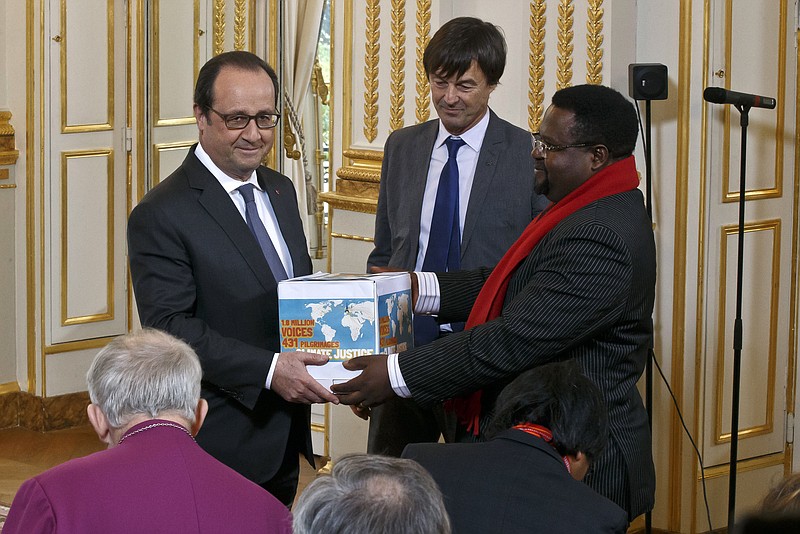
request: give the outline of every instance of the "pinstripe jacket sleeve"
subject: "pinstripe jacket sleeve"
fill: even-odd
[[[635,190],[602,199],[565,218],[543,238],[511,277],[501,317],[400,355],[399,364],[404,379],[416,401],[423,405],[482,389],[484,393],[484,414],[489,413],[499,390],[522,371],[550,361],[574,358],[580,363],[585,373],[598,384],[608,405],[612,439],[623,453],[633,449],[641,449],[643,460],[636,470],[652,470],[646,415],[635,384],[642,373],[652,341],[652,316],[655,282],[655,249],[652,228],[645,212],[641,192]],[[442,300],[440,319],[444,321],[462,318],[470,309],[488,271],[483,270],[439,274]]]

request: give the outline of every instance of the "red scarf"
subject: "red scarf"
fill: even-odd
[[[499,317],[502,311],[509,282],[518,267],[531,253],[540,240],[561,221],[578,210],[602,198],[629,191],[638,187],[639,181],[633,156],[629,156],[602,169],[558,202],[551,205],[531,222],[522,234],[501,259],[483,286],[473,306],[465,327],[468,329]],[[477,390],[467,397],[459,397],[447,401],[446,408],[455,412],[460,423],[476,436],[479,436],[479,422],[481,407],[481,390]]]

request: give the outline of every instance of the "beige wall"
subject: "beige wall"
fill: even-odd
[[[688,426],[705,457],[714,528],[725,525],[727,494],[726,456],[729,403],[734,264],[729,259],[736,244],[727,230],[737,222],[735,197],[738,175],[738,111],[704,104],[701,97],[704,86],[729,84],[735,90],[779,97],[779,110],[751,110],[746,250],[744,384],[739,499],[741,511],[758,499],[777,476],[798,463],[785,443],[783,412],[795,412],[798,234],[796,147],[797,61],[791,2],[615,0],[589,1],[448,0],[398,3],[387,0],[334,0],[333,134],[331,167],[338,175],[337,191],[327,199],[334,210],[330,254],[332,270],[362,269],[369,247],[382,143],[401,118],[406,125],[419,121],[415,74],[417,25],[427,16],[431,32],[450,17],[471,13],[501,25],[509,43],[509,66],[490,104],[502,116],[527,129],[537,122],[536,99],[541,96],[543,106],[560,83],[585,83],[592,48],[587,43],[587,21],[601,22],[600,81],[626,93],[628,62],[667,64],[670,79],[669,100],[652,102],[654,220],[660,264],[656,308],[656,353]],[[51,313],[61,304],[52,294],[52,245],[58,242],[48,195],[57,178],[48,155],[57,134],[42,130],[42,107],[53,109],[40,85],[50,80],[51,57],[41,53],[54,47],[51,33],[40,29],[52,16],[50,0],[0,2],[0,110],[11,110],[19,157],[0,181],[0,392],[17,388],[50,395],[80,390],[88,360],[107,337],[121,330],[118,325],[93,333],[78,332],[67,344],[55,341]],[[658,481],[655,526],[677,532],[707,531],[697,462],[663,382],[656,373],[654,435]],[[151,167],[143,154],[170,155],[169,143],[189,142],[194,132],[154,130],[150,145],[145,144],[141,76],[137,54],[141,50],[138,15],[146,1],[132,0],[128,3],[131,29],[118,43],[131,51],[132,67],[117,71],[125,79],[123,121],[132,124],[132,150],[122,175],[113,179],[123,193],[124,212],[142,193],[141,178]],[[392,41],[403,37],[405,47],[402,89],[392,80]],[[543,55],[541,85],[529,94],[530,51]],[[544,40],[531,39],[531,14],[544,8]],[[572,45],[570,73],[559,69],[559,46]],[[377,94],[364,90],[366,65],[376,67]],[[213,2],[202,2],[208,35],[213,35]],[[379,31],[377,56],[367,54],[371,24]],[[126,296],[117,312],[126,314],[123,330],[132,322],[132,303]],[[402,92],[406,100],[403,113],[392,109],[389,98]],[[275,2],[257,2],[261,22]],[[128,291],[124,272],[115,279],[115,291]],[[377,19],[368,19],[367,5],[379,8]],[[259,34],[270,35],[270,26],[260,22]],[[405,21],[405,31],[398,33],[396,19]],[[375,97],[376,112],[364,104]],[[392,6],[404,4],[393,20]],[[641,148],[636,159],[645,173]]]

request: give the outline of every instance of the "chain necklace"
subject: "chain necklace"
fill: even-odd
[[[194,440],[194,438],[190,432],[184,427],[178,424],[169,422],[158,422],[147,425],[136,430],[131,432],[126,432],[120,439],[117,444],[118,445],[122,443],[127,438],[134,435],[156,427],[172,427],[181,430]]]

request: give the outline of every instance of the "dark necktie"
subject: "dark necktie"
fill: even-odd
[[[274,277],[278,282],[287,279],[288,277],[275,247],[266,230],[262,221],[259,217],[253,190],[255,186],[252,184],[246,184],[241,186],[237,189],[245,200],[245,213],[247,225],[257,240],[268,263]]]
[[[429,237],[422,270],[429,272],[455,271],[460,269],[460,242],[459,191],[459,173],[456,159],[459,148],[465,144],[461,138],[450,137],[445,141],[449,156],[441,172],[430,228]],[[439,334],[439,325],[432,317],[420,316],[414,320],[415,343],[419,345],[429,342],[437,338]]]

